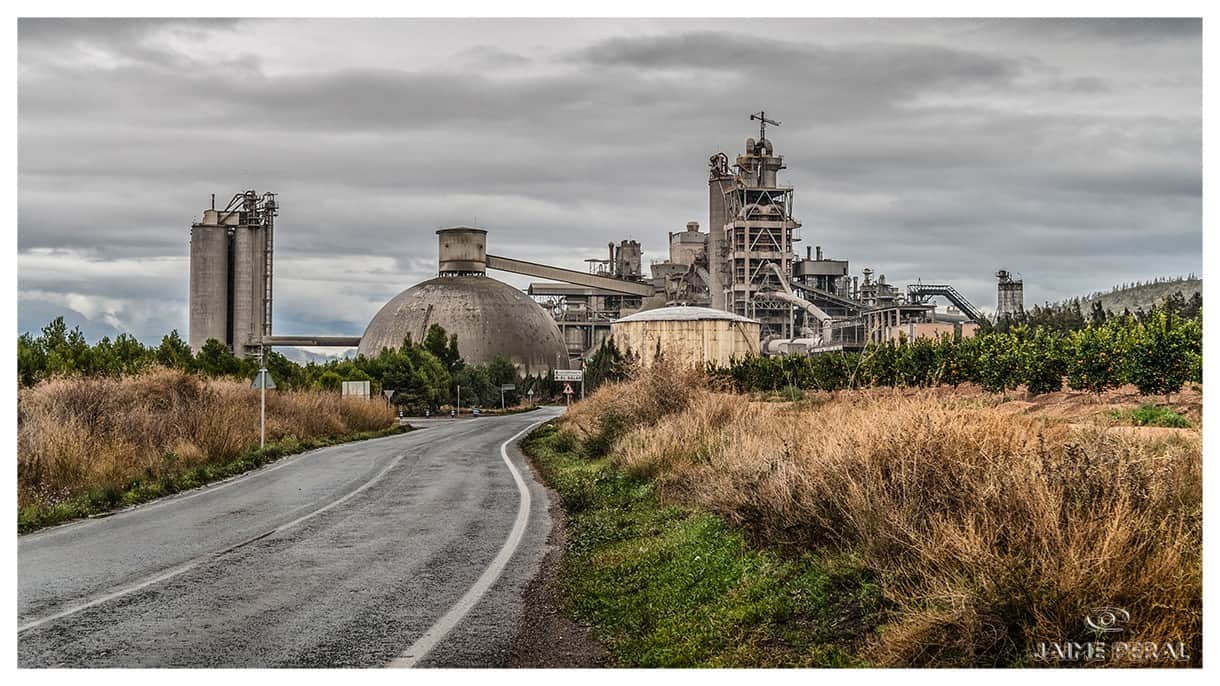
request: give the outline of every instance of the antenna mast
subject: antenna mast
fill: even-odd
[[[778,121],[772,120],[765,117],[765,111],[760,111],[759,113],[751,114],[749,119],[752,121],[756,119],[760,121],[760,134],[759,139],[760,141],[765,139],[765,128],[767,124],[778,126],[782,123]]]

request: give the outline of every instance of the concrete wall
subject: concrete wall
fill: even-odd
[[[665,359],[676,359],[692,366],[701,366],[709,362],[727,366],[733,358],[759,354],[760,335],[758,323],[714,319],[704,320],[650,320],[630,322],[616,322],[611,324],[611,337],[620,350],[629,351],[637,355],[644,367],[655,363],[658,345]]]

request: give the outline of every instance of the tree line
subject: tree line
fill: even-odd
[[[1113,318],[1132,319],[1139,322],[1153,315],[1155,310],[1166,310],[1188,319],[1198,318],[1202,311],[1202,293],[1196,292],[1188,299],[1179,291],[1168,296],[1150,312],[1138,307],[1134,312],[1125,307],[1119,314],[1106,309],[1100,301],[1093,300],[1086,314],[1082,306],[1082,300],[1076,299],[1036,306],[1025,311],[982,322],[979,332],[1006,331],[1015,326],[1047,327],[1063,331],[1076,331],[1091,325],[1100,325]]]
[[[991,392],[1003,392],[1023,386],[1033,395],[1057,391],[1065,387],[1099,394],[1130,382],[1146,395],[1167,395],[1178,391],[1186,382],[1202,383],[1202,309],[1183,309],[1181,299],[1168,298],[1149,312],[1095,318],[1076,329],[1050,324],[1011,323],[1003,328],[991,327],[970,338],[906,339],[870,344],[861,352],[836,352],[810,356],[748,357],[725,367],[709,367],[709,373],[743,391],[774,391],[789,388],[833,390],[871,386],[929,386],[974,383]]]
[[[505,393],[505,404],[516,405],[533,389],[535,401],[555,399],[563,388],[550,379],[551,375],[520,375],[511,361],[500,355],[481,365],[467,364],[459,355],[457,337],[434,323],[419,343],[407,337],[400,348],[386,348],[374,357],[363,356],[326,362],[299,364],[272,350],[265,361],[276,387],[288,390],[315,390],[338,391],[344,381],[369,381],[373,395],[393,389],[392,402],[408,412],[420,413],[456,403],[459,386],[462,406],[498,407],[501,401],[501,384],[513,384],[517,389]],[[175,329],[163,337],[158,346],[146,346],[129,334],[103,338],[90,346],[77,326],[69,331],[62,317],[57,317],[35,336],[29,333],[19,335],[17,349],[19,386],[28,387],[55,376],[119,376],[136,374],[156,364],[208,377],[235,377],[253,380],[259,368],[259,359],[235,355],[221,341],[209,339],[196,355]]]

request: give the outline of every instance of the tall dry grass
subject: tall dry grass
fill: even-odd
[[[158,368],[135,376],[119,378],[57,378],[18,392],[18,506],[50,505],[99,488],[122,487],[136,479],[154,480],[188,471],[202,465],[228,463],[259,443],[259,393],[246,382],[226,379],[209,380],[174,370]],[[342,398],[336,393],[275,391],[267,393],[267,439],[274,442],[289,437],[313,439],[389,428],[396,419],[384,403]]]
[[[742,396],[714,392],[674,370],[661,368],[644,378],[599,390],[562,420],[566,428],[606,443],[611,460],[631,474],[656,480],[663,499],[713,510],[762,541],[791,549],[848,551],[877,576],[889,608],[888,619],[869,648],[869,657],[881,664],[956,666],[1003,665],[1019,663],[1037,641],[1095,640],[1083,622],[1092,607],[1117,605],[1132,613],[1124,641],[1186,641],[1197,661],[1201,644],[1201,434],[1192,430],[1149,434],[1096,427],[1079,428],[1047,417],[1017,415],[934,395],[860,394],[813,404],[750,403]],[[678,384],[686,390],[663,395]]]

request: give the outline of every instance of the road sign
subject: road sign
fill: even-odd
[[[387,389],[388,390],[383,390],[383,394],[388,403],[390,401],[391,397],[395,394],[395,390]]]
[[[583,381],[583,370],[563,370],[557,369],[553,371],[553,379],[556,381]]]
[[[264,386],[263,380],[265,379],[265,388],[273,390],[277,388],[276,384],[273,379],[268,370],[263,369],[257,374],[252,381],[251,388],[256,389],[263,388]]]
[[[515,384],[501,384],[501,391],[511,391],[516,389]]]
[[[570,384],[571,383],[565,383],[562,393],[566,395],[572,395],[574,392]]]

